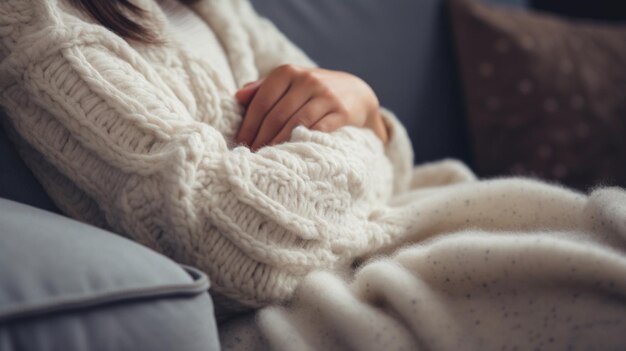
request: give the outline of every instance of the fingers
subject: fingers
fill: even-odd
[[[274,139],[292,116],[305,105],[306,105],[313,96],[312,90],[307,85],[295,83],[291,87],[287,93],[281,98],[264,118],[254,141],[251,146],[254,150],[269,143]]]
[[[238,103],[244,106],[248,106],[254,96],[258,90],[258,89],[264,80],[257,80],[259,81],[252,82],[245,84],[243,88],[236,92],[235,96]]]
[[[314,130],[331,132],[345,125],[366,126],[369,114],[370,98],[352,88],[358,81],[341,72],[333,74],[329,71],[301,68],[291,65],[283,65],[272,71],[268,77],[263,80],[247,84],[235,94],[239,103],[247,107],[236,141],[256,150],[266,145],[282,143],[288,140],[296,126],[301,125]]]
[[[329,113],[333,106],[327,102],[329,101],[323,98],[318,97],[309,101],[290,118],[280,131],[269,143],[273,145],[288,141],[292,132],[297,126],[302,125],[309,128],[315,125],[326,116],[330,116]]]
[[[345,121],[346,117],[345,114],[338,113],[334,112],[335,113],[330,113],[326,115],[310,127],[310,129],[324,132],[329,133],[334,131],[341,127],[346,125]]]
[[[252,98],[245,115],[237,137],[237,142],[250,145],[253,141],[265,116],[282,97],[287,91],[291,84],[290,76],[283,74],[270,74],[260,86]]]

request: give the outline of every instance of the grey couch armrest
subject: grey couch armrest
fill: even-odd
[[[179,266],[165,257],[122,237],[64,217],[0,198],[0,351],[57,350],[218,350],[219,344],[211,299],[208,293],[209,281],[204,274],[192,268]]]

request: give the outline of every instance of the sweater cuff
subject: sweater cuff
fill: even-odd
[[[388,129],[389,135],[389,139],[385,147],[385,154],[392,164],[394,177],[393,192],[395,194],[408,189],[410,184],[413,167],[414,158],[412,145],[405,128],[392,112],[384,108],[380,108],[380,112]]]

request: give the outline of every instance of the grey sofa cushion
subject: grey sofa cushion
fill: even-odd
[[[396,113],[407,129],[412,140],[417,163],[448,157],[455,157],[471,163],[465,123],[463,100],[451,43],[451,36],[443,0],[251,0],[255,7],[261,14],[269,18],[293,41],[307,52],[320,66],[347,71],[362,77],[374,88],[382,104]],[[525,0],[489,0],[494,3],[521,6],[525,4]]]
[[[192,268],[182,268],[165,257],[129,240],[99,229],[61,216],[0,198],[0,351],[57,350],[218,350],[219,346],[211,298],[208,293],[209,282],[204,274]]]

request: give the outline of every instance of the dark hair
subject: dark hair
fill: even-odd
[[[73,5],[90,14],[92,17],[103,25],[123,38],[148,43],[157,43],[159,40],[155,33],[129,16],[130,15],[140,19],[144,14],[144,9],[134,4],[129,0],[71,0]],[[192,3],[199,0],[177,0],[186,3]]]

